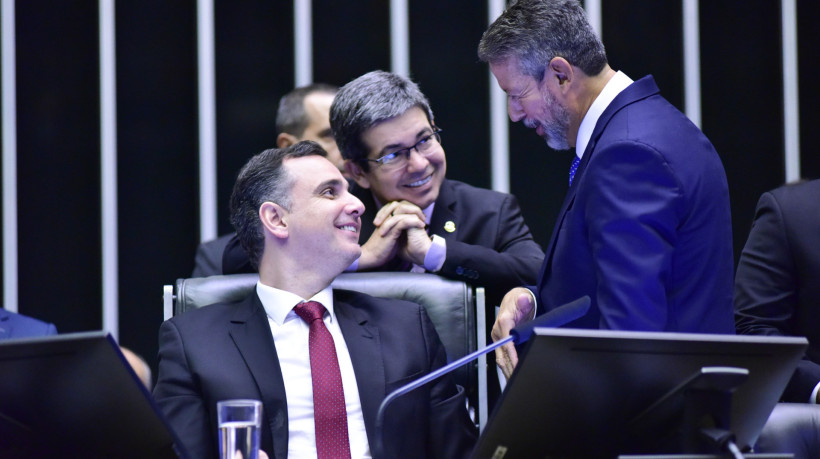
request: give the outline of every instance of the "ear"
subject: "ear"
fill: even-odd
[[[350,160],[345,160],[344,166],[348,176],[352,178],[359,186],[365,189],[370,189],[370,181],[366,174],[362,169],[360,165]]]
[[[259,217],[266,232],[277,238],[286,239],[288,236],[287,213],[284,208],[273,202],[266,201],[259,207]]]
[[[557,84],[558,89],[565,92],[570,87],[575,75],[574,74],[574,70],[571,64],[565,59],[561,57],[556,57],[552,59],[547,67],[548,74],[552,77]]]
[[[278,148],[285,148],[295,144],[301,141],[296,137],[290,134],[286,133],[280,133],[277,137],[276,143]]]

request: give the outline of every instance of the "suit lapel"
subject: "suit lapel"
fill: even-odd
[[[381,348],[379,330],[375,327],[368,324],[368,318],[361,310],[346,302],[339,300],[334,293],[334,311],[347,346],[356,378],[368,440],[372,445],[374,440],[376,414],[380,405],[386,394],[385,372]]]
[[[271,431],[273,440],[273,458],[287,458],[288,427],[286,395],[284,388],[284,383],[271,331],[264,308],[255,292],[239,305],[229,324],[230,335],[242,356],[256,383],[262,398],[263,406],[263,415]]]
[[[452,184],[449,180],[445,179],[441,186],[429,224],[428,233],[438,235],[443,238],[448,242],[458,240],[458,233],[460,225],[456,211],[455,213],[456,203],[455,194],[453,190]]]

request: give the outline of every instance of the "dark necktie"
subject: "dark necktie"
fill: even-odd
[[[309,350],[313,392],[317,455],[319,459],[350,458],[350,447],[348,433],[347,416],[341,375],[333,339],[322,319],[326,308],[320,303],[311,301],[301,303],[294,308],[295,313],[309,324]]]
[[[573,159],[569,173],[569,186],[571,186],[580,161],[580,159],[576,154]]]

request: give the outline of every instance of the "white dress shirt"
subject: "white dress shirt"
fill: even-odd
[[[583,158],[584,151],[590,140],[594,129],[601,115],[619,93],[628,87],[634,81],[622,72],[618,71],[607,83],[603,89],[590,106],[580,124],[576,139],[576,154],[579,158]]]
[[[323,320],[333,338],[340,367],[346,406],[351,458],[371,458],[358,389],[349,352],[334,313],[332,290],[330,285],[310,299],[306,300],[292,293],[264,285],[258,281],[256,291],[267,314],[284,382],[288,414],[288,457],[295,458],[317,457],[314,420],[313,397],[309,350],[309,325],[292,310],[295,306],[304,301],[318,301],[328,310]]]

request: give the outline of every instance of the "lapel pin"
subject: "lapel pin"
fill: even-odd
[[[447,221],[444,226],[444,230],[450,233],[454,232],[456,228],[455,229],[455,225],[453,221]]]

